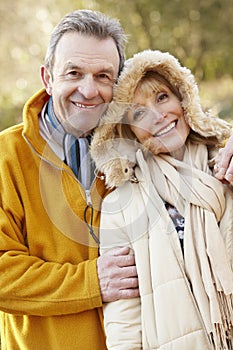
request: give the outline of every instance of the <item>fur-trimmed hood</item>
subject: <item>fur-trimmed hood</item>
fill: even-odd
[[[97,170],[101,171],[105,176],[106,185],[110,188],[117,186],[133,178],[133,168],[136,162],[136,150],[141,146],[135,143],[135,142],[117,138],[116,126],[121,120],[129,104],[133,102],[134,93],[139,82],[147,71],[155,71],[164,77],[173,86],[177,88],[182,98],[181,102],[185,119],[190,128],[198,134],[205,137],[215,136],[220,143],[231,135],[231,126],[223,120],[217,117],[213,117],[208,113],[203,112],[200,101],[199,91],[193,75],[189,69],[182,66],[176,58],[170,54],[159,51],[146,50],[136,54],[131,58],[126,61],[124,68],[119,78],[118,83],[114,91],[114,99],[110,104],[106,113],[102,118],[98,127],[95,131],[91,148],[91,153],[93,158],[96,163]]]

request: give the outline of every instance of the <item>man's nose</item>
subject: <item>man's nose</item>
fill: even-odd
[[[83,78],[80,82],[79,80],[78,89],[78,91],[87,99],[91,99],[97,96],[99,93],[98,87],[94,77],[88,75],[84,77]]]

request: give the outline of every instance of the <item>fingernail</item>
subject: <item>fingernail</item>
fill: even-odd
[[[233,183],[233,175],[231,174],[227,174],[225,177],[226,180],[231,183],[232,181]]]
[[[215,178],[217,178],[219,180],[223,180],[223,176],[218,173],[216,173],[214,174]]]
[[[220,175],[225,175],[226,171],[226,169],[224,168],[220,168],[219,167],[218,172]]]

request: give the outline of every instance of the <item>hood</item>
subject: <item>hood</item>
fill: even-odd
[[[182,99],[181,103],[184,113],[185,120],[192,130],[203,137],[215,137],[219,143],[220,143],[232,134],[230,125],[220,118],[211,116],[209,112],[205,113],[202,109],[200,101],[199,91],[194,76],[188,68],[182,66],[176,58],[167,52],[147,50],[136,54],[131,58],[126,61],[124,68],[119,78],[117,85],[114,90],[114,97],[106,113],[102,118],[93,138],[91,150],[92,156],[96,163],[97,170],[103,172],[105,176],[106,185],[111,188],[120,185],[126,181],[132,179],[134,166],[136,161],[135,156],[136,151],[140,146],[133,141],[129,142],[126,140],[117,138],[117,131],[116,127],[123,117],[128,105],[133,102],[134,92],[139,82],[147,71],[155,71],[164,77],[170,84],[178,89]]]

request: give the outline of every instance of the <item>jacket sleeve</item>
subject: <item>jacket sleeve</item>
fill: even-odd
[[[14,168],[21,166],[15,162],[7,172],[5,163],[1,163],[0,186],[0,300],[0,310],[17,315],[52,316],[79,313],[102,306],[101,296],[96,266],[98,251],[96,247],[90,248],[72,241],[57,231],[52,235],[50,228],[43,223],[42,214],[37,208],[38,198],[35,193],[37,189],[28,190],[24,184],[19,171],[17,176],[13,174]],[[32,213],[29,219],[25,209],[25,204],[23,200],[26,196],[29,191],[34,202],[31,200],[28,205],[32,208]],[[28,220],[33,227],[30,238],[27,234]],[[57,245],[55,233],[60,234],[62,244]],[[45,251],[47,255],[52,254],[55,258],[48,259],[43,258]],[[28,239],[34,239],[32,252]],[[19,176],[21,180],[21,186],[16,186]],[[42,234],[44,234],[44,240],[39,241]],[[72,246],[72,254],[68,251]],[[50,238],[50,245],[47,244]]]
[[[96,271],[96,259],[83,261],[76,265],[68,262],[63,264],[56,262],[47,262],[35,256],[30,255],[25,245],[21,242],[17,226],[0,208],[0,271],[1,275],[0,282],[0,309],[5,312],[12,313],[17,315],[26,314],[40,316],[50,316],[76,313],[102,306],[98,279]],[[9,228],[12,233],[9,237]]]
[[[124,299],[104,304],[103,308],[104,314],[104,322],[107,340],[108,349],[112,350],[137,350],[142,349],[141,326],[141,311],[140,298],[135,298],[131,299]],[[121,206],[124,202],[124,200],[121,196],[122,192],[120,194],[117,188],[114,192],[107,196],[103,202],[100,229],[100,253],[104,254],[111,248],[116,247],[129,246],[132,250],[132,247],[128,233],[131,228],[128,225],[125,220],[124,215],[127,214],[127,210],[122,210]]]

